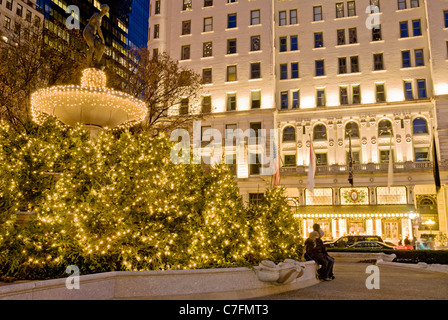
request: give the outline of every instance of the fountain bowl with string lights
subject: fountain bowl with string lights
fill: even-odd
[[[65,124],[72,127],[78,124],[82,124],[89,132],[92,137],[96,137],[99,132],[104,129],[110,129],[130,127],[144,120],[147,115],[147,108],[144,102],[126,93],[107,88],[106,85],[107,79],[104,71],[96,68],[87,68],[82,71],[81,86],[77,85],[55,86],[39,90],[32,94],[31,99],[31,112],[34,121],[39,124],[43,121],[45,115],[50,115],[55,117]]]

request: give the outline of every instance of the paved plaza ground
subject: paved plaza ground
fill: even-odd
[[[260,298],[268,300],[272,299],[289,300],[361,300],[448,300],[448,273],[435,272],[410,268],[387,265],[379,265],[380,277],[380,289],[367,289],[366,285],[366,281],[370,274],[366,274],[366,268],[371,264],[365,263],[337,262],[336,260],[334,271],[336,278],[332,281],[322,282],[314,286],[291,292]]]

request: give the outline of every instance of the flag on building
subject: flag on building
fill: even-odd
[[[351,186],[353,187],[354,185],[353,166],[353,161],[352,150],[351,137],[351,133],[349,133],[349,155],[348,153],[349,161],[348,160],[349,164],[348,171],[349,169],[349,175],[348,180]]]
[[[433,133],[432,144],[432,155],[434,160],[433,161],[433,170],[434,180],[436,188],[436,192],[438,193],[441,187],[441,183],[440,176],[438,161],[437,149],[436,144],[435,136]]]
[[[278,154],[278,150],[276,146],[276,144],[274,141],[273,148],[273,164],[274,166],[273,171],[274,169],[272,183],[274,187],[280,185],[280,159]]]
[[[316,162],[316,156],[314,150],[313,143],[314,142],[310,141],[310,145],[309,164],[308,175],[307,188],[312,192],[313,192],[315,185],[315,177],[317,165]]]
[[[394,166],[393,147],[393,135],[391,134],[390,144],[390,148],[388,158],[388,183],[387,185],[390,191],[390,187],[393,185],[394,181],[394,171],[393,173]]]

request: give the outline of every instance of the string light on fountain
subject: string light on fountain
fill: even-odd
[[[105,73],[101,70],[93,68],[88,68],[84,70],[83,71],[81,81],[81,86],[84,87],[102,87],[102,88],[106,87],[107,78]]]
[[[83,124],[90,132],[92,136],[96,136],[99,131],[105,128],[116,128],[129,127],[143,121],[147,115],[147,108],[144,102],[123,92],[110,89],[106,87],[107,78],[105,73],[98,69],[90,68],[84,70],[81,81],[81,86],[72,85],[64,86],[58,86],[42,89],[32,94],[31,101],[31,110],[34,121],[40,124],[44,115],[53,115],[65,124],[73,127],[78,123]]]

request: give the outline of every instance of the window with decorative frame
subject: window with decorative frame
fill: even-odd
[[[407,190],[405,186],[393,186],[391,187],[377,187],[376,190],[377,204],[381,205],[392,204],[407,204]]]

